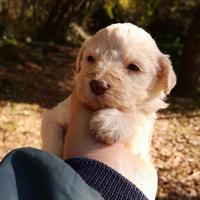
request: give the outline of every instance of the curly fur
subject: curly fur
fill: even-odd
[[[73,92],[76,98],[78,98],[82,104],[86,105],[92,112],[89,124],[89,130],[97,140],[110,145],[116,142],[123,142],[131,149],[133,153],[137,154],[149,160],[149,150],[154,123],[156,116],[156,112],[160,109],[165,109],[167,105],[164,100],[176,83],[176,77],[168,56],[161,53],[152,37],[144,30],[130,23],[123,24],[115,24],[102,29],[93,36],[83,43],[76,60],[76,71],[74,79],[75,85]],[[61,155],[61,147],[56,147],[48,142],[45,142],[46,138],[57,133],[62,131],[57,131],[58,127],[67,127],[56,120],[61,110],[67,110],[65,103],[59,105],[51,111],[43,122],[43,141],[46,151],[50,145],[54,154]],[[90,80],[99,80],[110,85],[110,87],[103,95],[97,96],[92,93],[89,84]],[[131,71],[126,67],[131,63],[136,64],[140,70],[138,71]],[[54,116],[53,124],[57,124],[57,129],[53,129],[49,130],[47,124],[51,123]],[[94,62],[88,62],[87,57],[94,56]],[[62,115],[66,125],[68,117]]]

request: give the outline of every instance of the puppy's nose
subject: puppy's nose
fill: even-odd
[[[90,87],[93,94],[97,95],[95,96],[103,95],[106,91],[107,90],[110,88],[110,85],[102,81],[98,80],[93,80],[89,82]]]

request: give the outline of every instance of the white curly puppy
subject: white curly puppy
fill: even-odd
[[[110,145],[117,142],[125,143],[129,147],[133,153],[149,160],[149,154],[151,139],[156,112],[160,109],[166,108],[167,104],[163,101],[165,97],[175,85],[176,81],[176,77],[168,56],[161,53],[152,37],[142,29],[130,23],[123,24],[113,24],[99,31],[92,37],[83,43],[76,61],[75,85],[73,91],[73,96],[76,98],[90,110],[92,116],[89,125],[90,133],[99,141]],[[46,112],[43,118],[42,129],[43,149],[62,157],[64,137],[67,131],[67,126],[70,116],[69,107],[73,103],[70,97],[59,104],[51,110]]]

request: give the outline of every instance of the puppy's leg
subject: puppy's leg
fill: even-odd
[[[69,107],[70,97],[65,100],[52,109],[44,113],[42,119],[41,133],[42,139],[42,149],[50,153],[52,153],[62,158],[64,141],[64,136],[67,130],[67,127],[69,115]]]
[[[126,118],[123,112],[121,112],[117,109],[106,109],[95,112],[91,120],[89,125],[90,127],[90,132],[95,135],[96,139],[101,142],[108,144],[112,144],[116,142],[120,142],[126,139],[130,136],[131,132],[131,126],[129,126],[129,122]]]
[[[62,151],[64,139],[64,135],[66,131],[65,127],[64,127],[56,121],[55,122],[55,117],[52,112],[52,109],[51,111],[47,111],[43,116],[41,131],[42,141],[42,149],[57,156],[62,157]]]
[[[121,142],[125,143],[128,148],[135,154],[147,160],[151,159],[149,154],[150,150],[151,139],[152,135],[155,116],[154,114],[147,115],[146,113],[137,112],[133,113],[126,113],[122,112],[117,109],[106,109],[95,112],[90,122],[90,129],[91,133],[95,135],[96,139],[101,142],[108,144],[112,144],[116,142]]]

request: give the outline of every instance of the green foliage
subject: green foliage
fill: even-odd
[[[161,48],[176,56],[173,57],[180,58],[182,46],[182,41],[193,16],[192,14],[199,5],[200,4],[198,0],[190,0],[186,1],[182,0],[171,0],[167,1],[159,0],[149,0],[147,1],[141,0],[78,0],[71,1],[69,0],[54,0],[56,1],[45,0],[41,1],[37,0],[28,0],[24,1],[20,0],[0,0],[0,46],[11,44],[13,45],[17,44],[17,41],[25,41],[27,37],[35,39],[40,35],[44,34],[43,39],[49,38],[52,40],[63,42],[67,36],[66,34],[74,34],[70,31],[70,25],[73,21],[83,27],[85,31],[94,33],[99,29],[111,23],[120,22],[132,22],[140,26],[144,27],[152,33],[158,42]]]
[[[104,7],[105,11],[110,18],[113,19],[120,20],[118,19],[125,20],[131,16],[128,15],[131,15],[135,6],[135,5],[134,1],[128,0],[108,0],[110,1],[105,1],[103,4],[103,9]]]
[[[106,12],[109,17],[109,18],[113,19],[114,18],[113,9],[114,8],[112,2],[109,2],[104,4],[104,8]]]
[[[17,45],[18,43],[16,39],[17,38],[7,38],[6,36],[2,38],[0,38],[0,47],[6,46],[9,45]]]
[[[161,0],[149,0],[147,1],[141,0],[76,0],[72,1],[68,0],[54,0],[56,1],[45,0],[41,1],[37,0],[28,0],[24,1],[20,0],[0,0],[0,38],[2,34],[1,24],[4,23],[4,34],[8,37],[13,36],[20,40],[24,40],[28,37],[35,38],[43,33],[46,28],[46,32],[43,39],[48,38],[48,34],[53,34],[50,38],[55,40],[59,38],[59,40],[64,41],[64,39],[71,23],[75,22],[84,28],[87,32],[93,32],[106,25],[117,22],[132,22],[140,26],[148,28],[153,23],[160,21],[168,20],[169,21],[174,20],[177,26],[181,26],[184,34],[191,21],[192,17],[191,13],[199,6],[199,0],[190,0],[186,1],[182,0],[171,0],[167,1]]]

